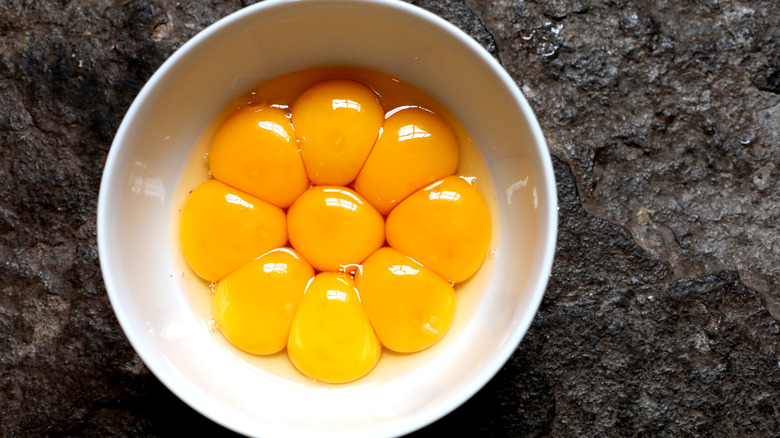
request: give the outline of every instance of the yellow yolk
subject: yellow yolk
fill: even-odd
[[[296,368],[306,375],[325,382],[342,383],[357,379],[368,373],[376,364],[380,356],[381,346],[360,303],[354,281],[346,275],[333,273],[321,273],[316,276],[308,286],[293,321],[287,348],[290,359]]]
[[[376,94],[369,88],[357,82],[348,80],[330,80],[316,85],[305,91],[293,104],[291,112],[296,134],[299,140],[301,153],[310,181],[316,185],[347,185],[353,181],[363,165],[377,138],[383,122],[384,112]]]
[[[209,281],[219,280],[234,270],[270,250],[285,245],[287,238],[285,215],[281,209],[241,191],[214,180],[208,180],[196,188],[189,196],[182,211],[180,230],[183,253],[189,265],[196,274]]]
[[[247,107],[231,115],[218,129],[212,141],[209,157],[209,165],[214,178],[264,200],[281,208],[287,208],[309,185],[292,126],[284,111],[274,107]]]
[[[485,199],[479,191],[465,180],[456,176],[450,176],[414,193],[396,207],[387,218],[386,227],[387,240],[390,246],[417,261],[446,279],[455,282],[461,282],[475,273],[482,263],[488,250],[491,228],[489,212]]]
[[[392,248],[381,248],[366,259],[356,278],[356,283],[363,306],[380,341],[387,348],[398,352],[407,353],[422,350],[436,343],[447,331],[452,321],[455,303],[454,290],[447,281],[428,269]]]
[[[386,215],[396,205],[413,192],[438,179],[454,174],[457,169],[459,156],[457,140],[450,127],[431,112],[418,108],[411,108],[398,111],[386,119],[380,136],[355,182],[356,191],[364,196],[381,214]]]
[[[352,190],[342,187],[316,186],[303,193],[289,209],[287,215],[289,239],[292,246],[302,254],[318,271],[337,271],[340,266],[359,263],[384,244],[384,219],[373,207]]]
[[[228,275],[217,284],[214,302],[214,313],[218,328],[227,339],[238,348],[248,353],[262,355],[275,353],[282,350],[286,346],[293,317],[309,280],[315,275],[310,265],[291,249],[281,248],[265,254]]]

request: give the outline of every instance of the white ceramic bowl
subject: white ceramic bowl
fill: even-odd
[[[506,362],[528,328],[541,301],[551,268],[557,229],[557,202],[553,171],[545,141],[533,113],[511,78],[485,50],[451,24],[414,6],[390,0],[301,0],[264,2],[239,11],[204,30],[175,53],[149,81],[130,108],[114,140],[104,172],[98,206],[98,244],[104,280],[116,315],[132,345],[155,375],[180,398],[207,417],[240,433],[263,436],[392,436],[410,432],[443,417],[478,391]],[[177,236],[178,209],[188,189],[180,187],[189,161],[218,113],[231,99],[261,80],[303,68],[327,65],[353,65],[379,70],[405,80],[428,92],[451,110],[480,147],[493,183],[481,185],[493,208],[495,256],[459,293],[457,317],[448,335],[431,349],[410,356],[385,354],[376,370],[354,384],[327,386],[299,377],[284,366],[284,357],[254,359],[234,350],[207,327],[209,292],[203,284],[194,281],[182,261]]]

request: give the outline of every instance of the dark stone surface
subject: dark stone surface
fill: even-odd
[[[457,24],[493,53],[516,80],[536,112],[553,152],[560,197],[560,233],[553,275],[537,319],[511,360],[481,392],[451,415],[416,434],[422,436],[456,432],[494,436],[776,436],[780,428],[780,22],[780,8],[775,1],[488,0],[422,0],[413,2]],[[95,208],[102,167],[114,132],[141,86],[172,52],[201,29],[242,6],[246,2],[104,1],[36,2],[4,0],[0,6],[0,260],[0,436],[140,436],[194,433],[229,434],[184,405],[152,376],[129,345],[115,319],[102,284],[95,243]]]

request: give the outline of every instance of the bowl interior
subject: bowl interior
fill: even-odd
[[[426,425],[451,411],[482,387],[506,361],[529,326],[541,300],[551,267],[557,223],[555,188],[548,152],[534,115],[510,78],[484,50],[446,22],[414,7],[395,1],[269,1],[244,9],[202,32],[169,59],[140,93],[119,129],[107,162],[98,207],[98,241],[104,277],[111,302],[130,341],[152,371],[181,398],[209,418],[244,434],[269,436],[319,433],[343,436],[398,435]],[[494,208],[495,255],[475,286],[468,307],[441,345],[417,355],[391,358],[373,378],[331,387],[273,372],[274,361],[252,363],[231,352],[198,313],[205,295],[193,294],[188,280],[180,275],[182,262],[174,232],[182,195],[177,190],[195,151],[223,108],[235,97],[260,81],[299,69],[329,65],[357,66],[385,72],[425,90],[450,110],[478,145],[493,184],[485,188]]]

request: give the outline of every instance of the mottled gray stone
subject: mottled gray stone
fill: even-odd
[[[423,436],[457,432],[483,436],[628,436],[636,435],[775,436],[780,428],[780,324],[780,269],[780,47],[780,9],[774,1],[487,0],[414,0],[417,4],[453,22],[493,53],[516,80],[536,112],[553,152],[560,199],[560,233],[553,273],[540,312],[516,353],[485,389],[451,415],[416,434]],[[99,1],[74,0],[69,2],[5,0],[0,7],[0,223],[0,436],[141,436],[228,433],[187,407],[157,381],[130,347],[114,317],[102,283],[95,244],[95,206],[101,171],[111,140],[125,111],[149,76],[178,47],[209,24],[251,2]]]

